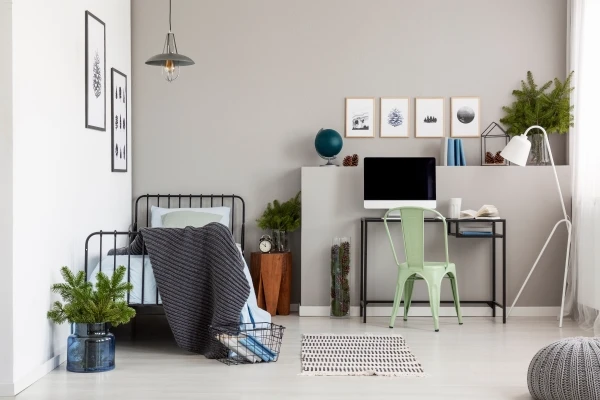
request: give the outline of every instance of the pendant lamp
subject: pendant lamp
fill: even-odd
[[[147,65],[157,66],[161,67],[163,77],[169,82],[175,81],[180,73],[180,67],[193,65],[196,63],[190,58],[178,53],[174,32],[172,34],[171,17],[171,0],[169,0],[169,30],[166,37],[162,53],[149,58],[146,62]]]

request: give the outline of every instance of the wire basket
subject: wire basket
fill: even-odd
[[[223,353],[227,355],[217,360],[227,365],[250,364],[265,362],[275,362],[278,360],[285,327],[271,323],[249,323],[242,324],[214,326],[210,326],[210,333],[212,337],[227,348]]]

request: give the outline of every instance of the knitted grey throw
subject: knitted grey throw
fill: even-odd
[[[600,338],[577,337],[560,340],[545,347],[536,354],[530,364],[527,377],[529,392],[535,400],[600,400]]]
[[[188,351],[205,355],[208,358],[220,358],[227,354],[226,348],[209,335],[209,326],[235,326],[239,324],[240,313],[250,294],[250,288],[244,273],[244,263],[230,231],[223,225],[218,223],[212,223],[200,228],[143,228],[129,247],[129,254],[141,254],[145,244],[152,266],[166,316],[178,346]],[[128,248],[117,249],[117,255],[127,254]]]

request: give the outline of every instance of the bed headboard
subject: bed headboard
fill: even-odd
[[[167,208],[196,208],[219,207],[221,206],[230,208],[230,230],[236,242],[240,243],[243,252],[245,245],[245,202],[239,195],[209,194],[188,195],[182,194],[168,194],[164,195],[158,194],[146,194],[138,197],[135,202],[134,207],[134,217],[132,229],[135,231],[142,227],[148,227],[150,224],[150,211],[152,206]]]

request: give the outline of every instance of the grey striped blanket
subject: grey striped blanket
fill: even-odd
[[[212,223],[200,228],[143,228],[129,247],[130,254],[142,254],[144,242],[151,262],[167,319],[179,347],[191,352],[202,354],[209,358],[219,358],[224,356],[228,350],[209,335],[209,326],[214,325],[234,326],[239,323],[240,313],[250,294],[250,288],[244,273],[244,263],[230,231],[220,223]],[[117,254],[127,254],[127,248],[117,249]]]

